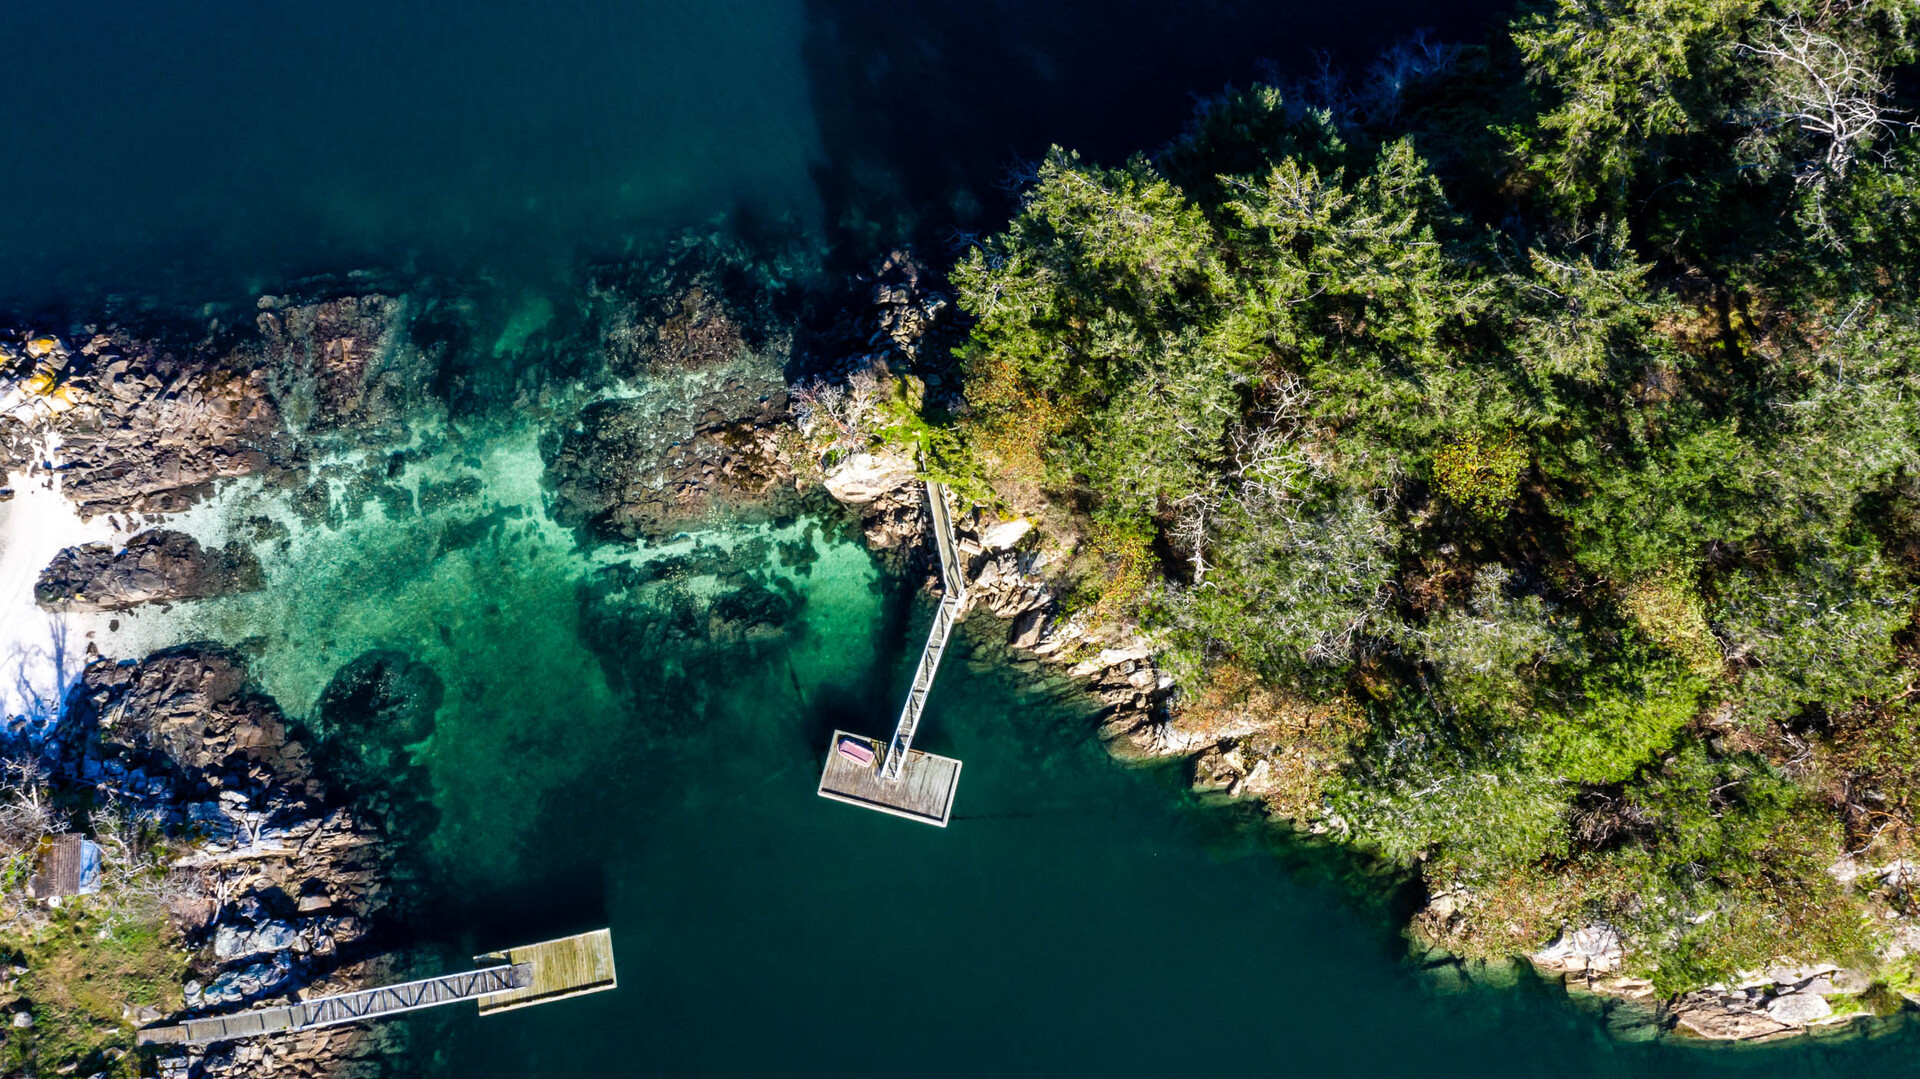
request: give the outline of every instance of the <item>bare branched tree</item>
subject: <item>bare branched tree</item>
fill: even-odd
[[[32,904],[26,902],[26,884],[34,871],[42,840],[67,830],[65,816],[50,803],[45,768],[36,761],[0,761],[0,918],[10,925],[33,919],[36,912]]]
[[[152,818],[112,801],[89,814],[89,828],[101,853],[101,885],[96,900],[107,923],[151,920],[158,914],[169,891],[167,861]]]
[[[1820,160],[1804,162],[1795,174],[1801,183],[1818,182],[1827,177],[1844,175],[1851,163],[1879,137],[1914,124],[1901,120],[1888,102],[1888,83],[1865,52],[1795,16],[1765,21],[1771,35],[1754,43],[1739,43],[1735,49],[1762,62],[1764,95],[1752,120],[1762,133],[1790,126],[1811,139],[1820,150]]]
[[[1407,89],[1420,82],[1444,76],[1456,67],[1464,51],[1460,46],[1430,39],[1426,30],[1422,29],[1386,50],[1369,69],[1366,83],[1356,96],[1358,106],[1371,123],[1389,123],[1396,119]]]
[[[844,385],[821,378],[801,382],[790,390],[793,411],[801,434],[822,447],[819,452],[823,459],[864,449],[872,439],[870,424],[880,405],[880,380],[871,367],[853,371]]]
[[[1223,500],[1250,491],[1269,500],[1296,501],[1308,478],[1318,473],[1318,466],[1300,436],[1300,423],[1311,397],[1305,382],[1290,373],[1263,386],[1263,406],[1227,431],[1229,467],[1222,476],[1173,503],[1178,516],[1168,534],[1177,546],[1188,553],[1195,586],[1202,584],[1208,569],[1207,550],[1211,526],[1218,516]]]
[[[42,838],[64,830],[64,817],[51,804],[46,784],[47,778],[44,768],[36,762],[8,761],[0,764],[0,856],[11,856],[19,852],[36,850]]]

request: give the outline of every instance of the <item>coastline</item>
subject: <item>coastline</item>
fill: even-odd
[[[135,332],[98,333],[77,349],[56,338],[66,363],[42,391],[24,442],[48,446],[73,416],[114,416],[117,432],[60,475],[81,478],[79,493],[38,488],[95,512],[92,523],[79,523],[78,508],[54,536],[63,551],[103,542],[113,553],[85,564],[123,591],[72,585],[58,599],[90,626],[122,617],[164,640],[174,604],[185,615],[199,598],[196,573],[159,574],[159,583],[128,593],[113,560],[129,550],[129,540],[175,529],[193,545],[166,548],[190,561],[207,559],[237,534],[225,507],[218,526],[198,508],[247,489],[281,498],[293,517],[251,525],[271,545],[292,521],[345,525],[353,507],[421,505],[447,480],[421,477],[432,455],[421,438],[443,405],[432,403],[423,387],[442,358],[413,347],[404,335],[411,301],[364,293],[306,302],[262,300],[261,341],[224,340],[225,349],[169,355]],[[780,362],[792,341],[754,321],[765,308],[735,307],[698,268],[673,292],[623,301],[633,305],[602,345],[615,379],[589,374],[574,393],[550,383],[515,389],[513,406],[537,408],[543,416],[580,415],[570,434],[545,439],[537,452],[541,472],[522,497],[542,499],[552,492],[556,523],[588,547],[671,542],[692,527],[786,517],[823,494],[857,517],[866,542],[896,572],[928,574],[918,491],[919,465],[898,445],[879,444],[822,463]],[[1154,646],[1146,633],[1096,608],[1071,609],[1073,582],[1064,575],[1080,541],[1067,529],[1040,523],[1051,511],[1035,503],[1030,516],[1001,516],[980,505],[958,506],[961,548],[968,563],[971,609],[1004,622],[1007,647],[1080,683],[1098,705],[1098,733],[1109,753],[1123,763],[1184,759],[1198,798],[1262,806],[1280,823],[1337,839],[1338,821],[1279,812],[1298,810],[1325,765],[1315,733],[1338,724],[1338,716],[1294,714],[1297,730],[1278,730],[1232,710],[1183,707],[1171,674],[1153,664]],[[1527,957],[1570,988],[1647,1006],[1608,1028],[1629,1039],[1677,1027],[1710,1039],[1763,1040],[1827,1028],[1867,1012],[1776,1020],[1772,1005],[1785,997],[1852,997],[1853,975],[1833,963],[1783,972],[1751,985],[1660,1001],[1597,927],[1562,927],[1565,940]],[[848,381],[873,371],[871,391],[885,397],[897,385],[952,392],[940,350],[922,342],[949,327],[946,304],[905,257],[883,262],[819,374]],[[272,1054],[248,1048],[227,1057],[197,1058],[177,1073],[216,1076],[287,1068],[284,1074],[350,1074],[352,1063],[377,1056],[379,1043],[358,1041],[349,1032]],[[303,941],[306,955],[348,948],[382,916],[378,901],[346,902],[357,925],[309,927],[265,906],[220,929],[236,937],[265,933],[288,954]],[[294,965],[215,946],[216,961],[202,985],[202,1007],[223,1007],[284,992]],[[1471,897],[1435,895],[1416,921],[1419,964],[1434,971],[1482,970],[1482,979],[1499,983],[1486,963],[1445,953],[1448,920],[1471,916]],[[714,606],[714,639],[748,647],[783,619],[776,606]],[[302,808],[280,817],[280,855],[290,845],[304,858],[328,828],[357,835],[357,825]],[[203,425],[184,429],[188,453],[158,460],[151,451],[150,411]],[[617,373],[644,365],[676,386],[673,396],[643,400],[616,387]],[[334,968],[301,987],[366,985],[383,967]],[[260,879],[283,883],[288,875],[340,883],[326,862],[302,865],[297,857]],[[228,853],[202,837],[175,867],[194,869]],[[104,791],[108,775],[78,762],[62,780]],[[231,654],[195,654],[193,662],[225,664],[247,685],[245,658]],[[128,669],[110,659],[71,676],[103,679]],[[204,988],[222,976],[241,990],[209,1004]],[[125,359],[129,352],[168,363],[169,379]],[[153,809],[186,811],[167,794],[150,798]],[[67,393],[72,407],[44,405],[49,389]],[[386,708],[432,694],[408,688]],[[686,424],[677,438],[654,437],[665,425]],[[23,743],[32,754],[47,752],[44,738]],[[191,706],[199,715],[219,712],[218,702]],[[145,655],[144,662],[174,662],[179,654]],[[115,788],[122,796],[149,795],[141,786]],[[212,932],[221,911],[191,932]],[[9,510],[36,506],[32,492]]]

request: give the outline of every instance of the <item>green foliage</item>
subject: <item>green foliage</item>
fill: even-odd
[[[930,455],[964,462],[981,480],[1072,501],[1096,570],[1080,601],[1120,611],[1140,598],[1169,668],[1191,689],[1223,670],[1260,682],[1235,698],[1369,702],[1368,723],[1312,779],[1328,826],[1475,895],[1484,906],[1448,944],[1480,953],[1537,946],[1570,917],[1612,919],[1665,988],[1682,988],[1782,954],[1837,956],[1861,943],[1860,905],[1823,872],[1842,847],[1834,792],[1908,791],[1904,726],[1875,726],[1915,680],[1908,641],[1920,550],[1920,141],[1893,120],[1920,103],[1895,73],[1917,57],[1911,8],[1894,0],[1552,0],[1521,12],[1500,45],[1383,99],[1301,102],[1267,86],[1209,101],[1186,136],[1157,159],[1104,169],[1057,150],[1042,163],[1013,223],[967,256],[954,278],[975,327],[963,350],[968,408]],[[1868,126],[1828,132],[1782,48],[1824,64],[1841,55],[1858,68],[1836,103]],[[1845,806],[1846,827],[1888,818],[1910,832],[1916,801]]]
[[[1736,694],[1744,713],[1758,720],[1782,720],[1811,705],[1835,714],[1863,702],[1873,702],[1897,692],[1903,679],[1893,665],[1893,635],[1909,623],[1914,597],[1870,550],[1842,549],[1801,559],[1792,574],[1744,571],[1726,584],[1720,618],[1734,655],[1745,662]]]
[[[1597,205],[1604,211],[1617,203],[1629,183],[1668,138],[1702,129],[1718,120],[1703,89],[1715,67],[1727,64],[1725,43],[1733,30],[1758,9],[1757,0],[1555,0],[1551,7],[1530,11],[1513,24],[1511,37],[1528,66],[1528,77],[1548,92],[1548,109],[1529,125],[1512,127],[1508,133],[1517,153],[1560,205],[1575,211]]]
[[[1626,588],[1623,606],[1624,612],[1640,631],[1671,653],[1684,661],[1694,673],[1710,679],[1722,671],[1721,648],[1706,619],[1704,605],[1696,584],[1685,571],[1670,567],[1650,574]]]
[[[1387,554],[1394,535],[1387,519],[1364,495],[1344,491],[1314,500],[1292,500],[1255,488],[1226,503],[1217,522],[1213,571],[1195,587],[1170,589],[1159,610],[1176,649],[1175,663],[1195,672],[1207,662],[1226,656],[1280,685],[1293,680],[1325,681],[1324,672],[1343,668],[1370,637],[1382,632],[1387,612],[1387,585],[1393,567]]]
[[[1394,778],[1345,783],[1331,798],[1336,814],[1353,828],[1355,836],[1390,859],[1408,864],[1430,857],[1441,859],[1471,878],[1486,877],[1567,848],[1566,823],[1571,794],[1569,786],[1551,776],[1522,769],[1442,758],[1411,765]]]
[[[1611,856],[1633,873],[1640,900],[1626,912],[1646,939],[1659,945],[1656,984],[1671,993],[1762,965],[1780,956],[1855,956],[1870,943],[1863,919],[1825,869],[1842,851],[1839,828],[1801,789],[1756,759],[1715,758],[1699,743],[1689,743],[1627,789],[1636,814],[1652,834],[1650,841]]]
[[[1706,682],[1677,659],[1630,654],[1615,662],[1588,670],[1583,679],[1583,695],[1574,707],[1542,716],[1551,721],[1540,724],[1532,747],[1544,769],[1572,781],[1594,784],[1616,783],[1632,777],[1644,763],[1665,753],[1695,714]]]
[[[1048,156],[1009,231],[976,250],[953,272],[963,307],[978,319],[963,354],[970,375],[986,392],[975,397],[980,427],[1034,429],[1078,469],[1099,476],[1109,497],[1134,514],[1145,515],[1159,497],[1178,497],[1198,483],[1202,467],[1214,459],[1231,401],[1237,357],[1218,352],[1201,329],[1215,305],[1220,273],[1211,228],[1201,213],[1142,159],[1123,169],[1100,169],[1058,150]]]
[[[36,1021],[30,1029],[10,1029],[0,1048],[0,1068],[10,1074],[37,1071],[50,1075],[57,1068],[81,1063],[89,1074],[137,1076],[139,1058],[127,1054],[133,1029],[124,1017],[122,1007],[154,1006],[164,1011],[178,1010],[187,956],[158,903],[132,917],[104,918],[87,905],[53,911],[51,920],[40,928],[0,935],[0,949],[28,968],[18,987]]]
[[[1508,723],[1521,719],[1531,702],[1534,676],[1544,665],[1570,660],[1579,644],[1569,625],[1538,595],[1512,595],[1507,588],[1512,576],[1503,566],[1484,566],[1477,572],[1470,603],[1435,614],[1412,642],[1434,671],[1440,700],[1453,712]]]
[[[1565,520],[1568,545],[1585,569],[1621,581],[1636,579],[1669,566],[1697,561],[1708,541],[1743,539],[1750,533],[1752,518],[1745,515],[1759,502],[1754,478],[1738,466],[1750,449],[1734,423],[1713,420],[1695,403],[1649,401],[1627,425],[1583,432],[1551,446],[1541,465],[1551,480],[1549,506]]]
[[[1435,454],[1433,462],[1433,481],[1437,490],[1448,499],[1484,518],[1498,518],[1518,494],[1518,480],[1528,458],[1525,449],[1517,445],[1515,436],[1510,433],[1494,437],[1467,435],[1451,440]]]

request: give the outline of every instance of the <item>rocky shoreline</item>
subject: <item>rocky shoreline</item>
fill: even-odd
[[[47,751],[62,782],[131,809],[167,834],[183,838],[170,865],[182,885],[168,896],[168,910],[196,957],[181,1000],[187,1016],[232,1010],[291,990],[317,995],[375,984],[391,974],[387,962],[367,948],[369,935],[393,897],[385,867],[395,852],[387,831],[353,812],[315,767],[314,755],[272,701],[251,688],[243,658],[219,646],[189,644],[130,663],[97,662],[86,669]],[[359,1074],[357,1063],[384,1053],[378,1032],[343,1029],[192,1051],[162,1060],[161,1075],[221,1077],[269,1073],[305,1077]],[[161,1018],[151,1009],[131,1017],[140,1022]]]

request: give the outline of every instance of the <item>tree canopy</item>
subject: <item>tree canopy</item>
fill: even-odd
[[[1223,677],[1354,709],[1365,721],[1315,805],[1287,811],[1424,870],[1430,886],[1499,893],[1530,919],[1487,919],[1467,949],[1539,945],[1514,926],[1593,918],[1621,925],[1668,988],[1699,984],[1756,959],[1858,946],[1863,902],[1825,872],[1844,852],[1913,852],[1914,768],[1889,765],[1911,741],[1912,623],[1920,563],[1920,297],[1920,146],[1913,134],[1919,28],[1899,0],[1551,0],[1522,9],[1486,47],[1414,50],[1358,89],[1305,93],[1261,85],[1205,103],[1187,134],[1160,154],[1106,167],[1057,149],[1039,164],[1007,229],[972,248],[952,275],[972,328],[962,351],[967,407],[949,423],[963,466],[986,486],[1036,485],[1075,507],[1094,555],[1151,567],[1124,596],[1192,697]]]

